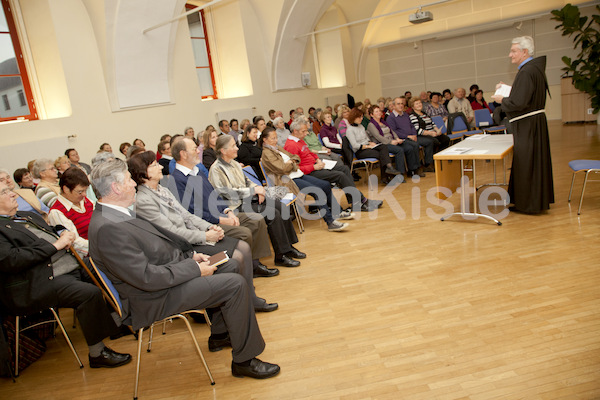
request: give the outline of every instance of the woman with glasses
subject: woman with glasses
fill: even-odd
[[[52,160],[45,158],[35,160],[32,171],[33,177],[39,179],[40,181],[35,191],[36,195],[42,203],[51,208],[60,192],[60,188],[58,184],[58,172]]]

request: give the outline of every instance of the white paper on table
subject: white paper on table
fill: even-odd
[[[484,139],[490,135],[482,134],[475,134],[477,135],[473,135],[463,140],[465,141],[470,140],[468,141],[476,140],[480,140]]]
[[[330,160],[322,160],[324,163],[324,169],[331,170],[334,168],[337,162],[338,161]]]
[[[452,148],[445,151],[444,154],[454,155],[455,154],[463,154],[472,150],[472,148],[471,148],[455,147],[457,148]]]
[[[293,193],[289,193],[285,195],[282,200],[290,200],[290,201],[294,199],[294,195]]]
[[[470,153],[470,154],[475,155],[480,155],[488,153],[488,150],[475,150]]]
[[[499,95],[505,97],[509,97],[511,92],[512,87],[508,85],[505,84],[501,84],[501,85],[495,92],[494,96]]]

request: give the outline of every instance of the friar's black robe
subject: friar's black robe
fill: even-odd
[[[514,139],[514,152],[508,192],[510,196],[510,200],[518,211],[529,213],[538,213],[549,208],[550,203],[554,203],[554,190],[550,147],[547,121],[545,113],[541,113],[512,122],[511,127]],[[523,65],[517,74],[509,97],[504,98],[501,106],[509,119],[516,117],[538,110],[544,109],[548,87],[545,71],[547,57],[543,56],[531,60]]]

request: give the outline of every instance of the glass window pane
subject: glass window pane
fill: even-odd
[[[3,32],[8,32],[8,25],[6,21],[6,19],[3,7],[0,7],[0,31]]]
[[[195,67],[205,67],[209,66],[208,55],[206,44],[206,41],[203,39],[191,39],[194,53],[195,61]]]
[[[14,65],[16,66],[15,55],[13,44],[11,39],[10,34],[0,34],[0,66],[5,60],[14,59],[8,63],[12,65],[14,60]],[[15,72],[10,73],[18,73],[18,66]],[[1,72],[2,74],[6,74],[6,72]]]
[[[196,70],[200,86],[201,92],[201,96],[214,96],[214,91],[213,89],[211,73],[209,68],[197,68]]]
[[[27,115],[31,114],[30,110],[27,104],[23,106],[19,92],[24,90],[22,81],[20,77],[0,77],[0,97],[3,101],[0,101],[0,118],[6,118]]]
[[[204,31],[201,18],[199,13],[195,13],[188,16],[188,21],[190,32],[190,36],[193,37],[204,37]]]

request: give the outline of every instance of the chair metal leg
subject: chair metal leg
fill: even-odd
[[[150,352],[151,350],[152,343],[153,337],[154,324],[153,323],[150,327],[149,336],[147,352]],[[164,327],[163,329],[163,334],[164,332]]]
[[[63,324],[54,308],[51,307],[50,309],[53,314],[55,319],[61,330],[73,354],[77,360],[81,369],[82,368],[84,367],[66,331]]]
[[[584,181],[582,189],[580,202],[578,210],[578,215],[582,214],[581,213],[581,209],[583,201],[584,195],[585,190],[588,178],[588,176],[591,171],[592,170],[587,170],[586,172]]]
[[[138,400],[138,389],[139,377],[140,367],[142,343],[143,333],[143,329],[145,328],[140,328],[138,332],[138,344],[137,355],[136,372],[135,381],[134,396],[134,400]]]
[[[201,350],[195,337],[193,333],[192,328],[188,320],[184,315],[178,314],[173,316],[182,319],[185,323],[195,346],[198,354],[199,355],[201,359],[207,374],[211,382],[211,386],[215,384],[215,382]]]
[[[20,320],[19,316],[16,316],[15,321],[15,374],[14,372],[15,377],[18,377],[19,373],[19,353],[20,331]]]
[[[572,177],[572,180],[569,194],[568,201],[569,202],[571,201],[571,197],[573,189],[576,173],[574,170]]]
[[[299,211],[298,211],[296,203],[294,203],[291,205],[293,208],[293,210],[295,215],[299,230],[301,234],[304,233],[304,227],[303,222],[301,219],[301,217]]]

